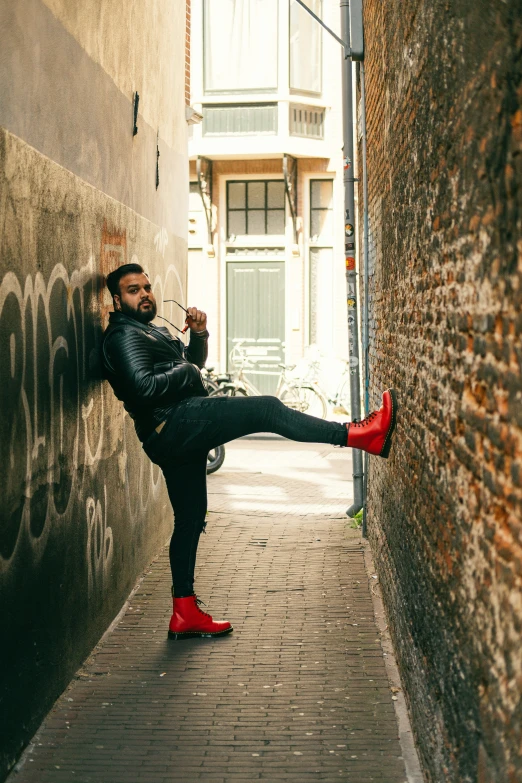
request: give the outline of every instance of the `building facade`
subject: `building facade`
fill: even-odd
[[[281,362],[294,363],[302,357],[307,345],[316,344],[327,355],[347,356],[345,281],[344,277],[341,80],[341,48],[298,3],[284,0],[192,0],[191,104],[203,121],[192,125],[189,142],[190,174],[188,300],[207,310],[211,335],[210,362],[225,371],[231,350],[239,342],[246,346],[253,365],[250,377],[263,393],[274,391]],[[336,31],[339,26],[339,5],[331,0],[313,0],[309,7]]]

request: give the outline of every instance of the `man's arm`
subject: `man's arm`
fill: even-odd
[[[194,307],[187,308],[187,315],[186,322],[190,328],[190,341],[185,353],[187,360],[202,369],[205,365],[208,355],[208,332],[206,328],[207,320],[206,314]]]
[[[121,329],[108,336],[107,349],[112,367],[120,382],[120,387],[125,390],[125,401],[157,406],[172,404],[193,394],[195,390],[202,385],[198,370],[189,363],[181,364],[162,372],[154,372],[154,363],[147,342],[149,338],[134,329]]]
[[[188,361],[200,368],[204,368],[208,355],[208,330],[203,332],[190,332],[190,341],[185,352],[185,355]]]

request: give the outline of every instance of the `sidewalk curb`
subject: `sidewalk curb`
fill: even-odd
[[[380,634],[386,670],[391,687],[400,689],[394,695],[394,707],[398,726],[399,740],[405,764],[407,777],[407,783],[426,783],[415,745],[413,733],[397,662],[395,656],[392,642],[388,627],[385,609],[380,590],[376,591],[374,588],[379,585],[379,580],[374,578],[376,574],[369,541],[362,539],[364,557],[374,609],[376,623]]]

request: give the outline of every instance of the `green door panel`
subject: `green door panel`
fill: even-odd
[[[275,392],[280,371],[277,364],[285,361],[284,356],[285,311],[284,261],[227,262],[227,351],[228,357],[235,344],[242,341],[251,361],[255,364],[255,368],[246,372],[248,379],[264,394],[271,394]],[[229,360],[228,369],[232,369]]]

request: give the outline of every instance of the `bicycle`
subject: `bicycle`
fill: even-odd
[[[201,370],[203,382],[209,394],[216,391],[225,383],[231,381],[231,375],[227,373],[216,374],[214,367],[206,367]]]
[[[328,405],[325,395],[321,392],[313,381],[305,381],[288,376],[297,365],[287,366],[279,363],[278,366],[281,370],[277,387],[274,395],[288,407],[321,418],[326,418]],[[231,374],[230,379],[222,382],[217,391],[212,392],[211,396],[222,393],[232,396],[262,396],[262,392],[245,375],[245,369],[255,367],[255,363],[250,360],[241,341],[235,345],[230,354],[230,363],[235,367],[235,372]]]
[[[306,379],[310,378],[311,382],[315,383],[321,392],[326,398],[329,404],[333,406],[333,412],[345,415],[350,415],[351,402],[350,379],[350,365],[349,360],[341,359],[344,366],[334,396],[330,397],[324,388],[322,387],[317,379],[320,373],[320,359],[310,360],[308,367],[309,369],[306,375]]]

